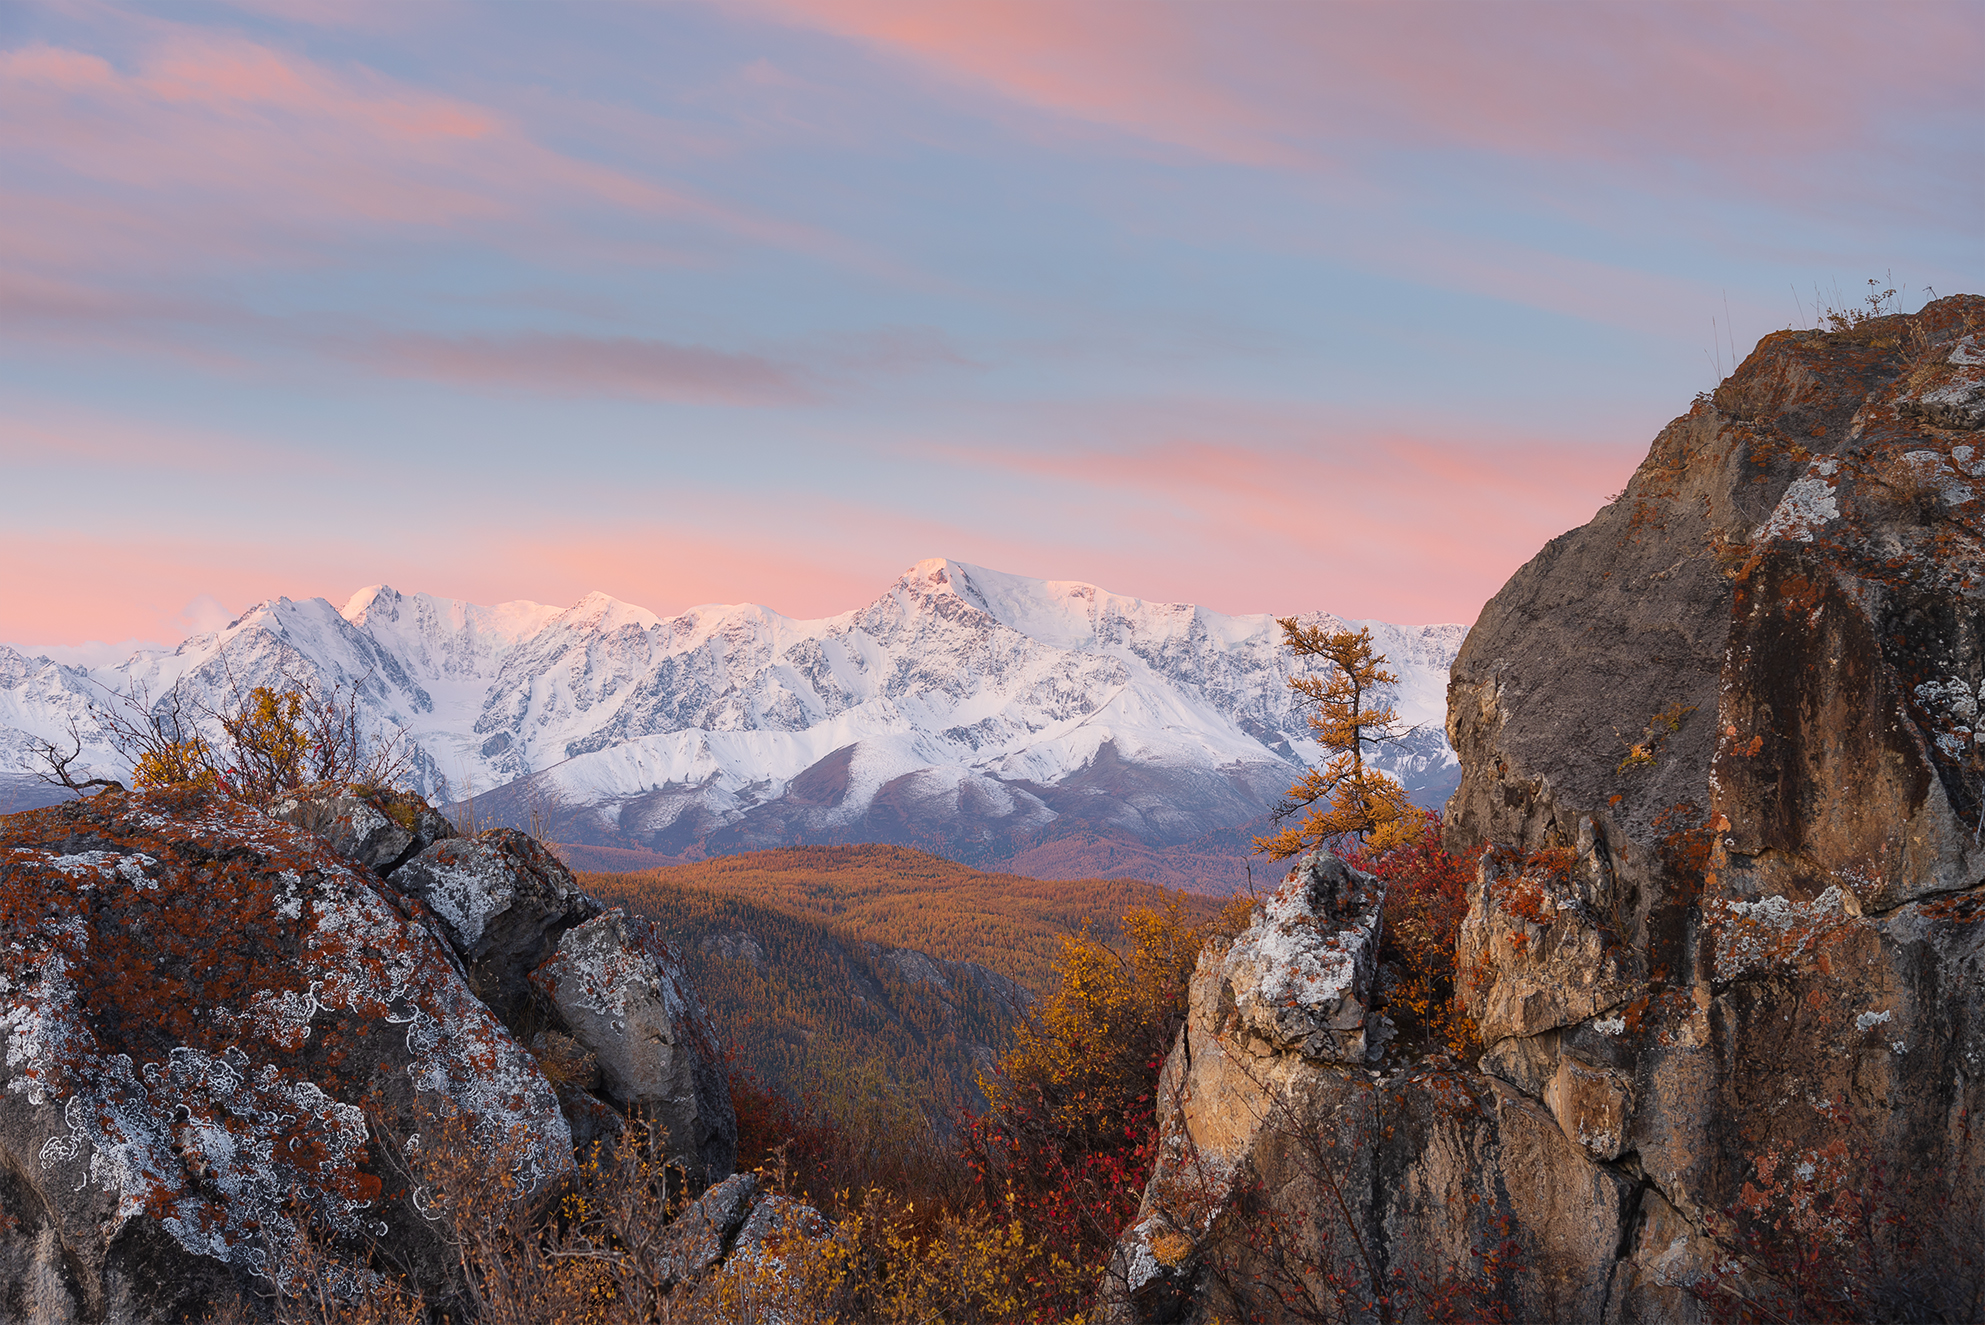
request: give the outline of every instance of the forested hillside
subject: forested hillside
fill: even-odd
[[[1005,1050],[1031,996],[1021,986],[980,966],[932,959],[920,952],[862,942],[834,925],[734,896],[675,883],[649,881],[625,903],[660,923],[680,948],[683,962],[736,1064],[791,1099],[812,1094],[837,1115],[914,1110],[941,1124],[961,1108],[977,1112],[985,1106],[974,1077]]]
[[[1012,1028],[1031,998],[1053,987],[1052,967],[1065,938],[1085,928],[1112,946],[1122,943],[1121,919],[1129,910],[1176,908],[1184,924],[1199,924],[1218,910],[1217,900],[1121,880],[1049,881],[984,873],[911,849],[873,845],[765,851],[639,874],[583,874],[583,885],[598,897],[658,921],[679,946],[694,987],[700,992],[735,1063],[791,1099],[811,1094],[840,1116],[913,1109],[941,1125],[958,1109],[983,1109],[975,1077],[1010,1046]]]
[[[670,886],[732,896],[830,923],[854,940],[916,950],[951,961],[977,962],[1037,992],[1048,989],[1061,938],[1091,923],[1098,938],[1115,944],[1121,917],[1131,909],[1179,907],[1182,921],[1195,925],[1218,913],[1226,899],[1181,893],[1130,879],[1047,880],[977,870],[908,847],[873,845],[809,846],[753,852],[637,874],[579,873],[585,887],[610,902],[651,914]]]

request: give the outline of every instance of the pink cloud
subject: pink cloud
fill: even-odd
[[[124,73],[94,55],[37,46],[0,54],[0,125],[0,150],[99,183],[185,193],[195,189],[215,190],[235,204],[252,199],[251,217],[287,202],[289,211],[404,221],[448,222],[495,209],[488,199],[407,167],[443,165],[452,145],[493,135],[495,122],[479,109],[361,75],[339,78],[312,64],[236,38],[180,33],[152,47],[136,72]]]
[[[1087,549],[1091,563],[1123,580],[1107,587],[1136,593],[1135,581],[1168,583],[1165,595],[1234,611],[1328,610],[1342,615],[1403,621],[1472,620],[1482,603],[1550,538],[1583,523],[1629,476],[1643,448],[1542,441],[1487,444],[1471,439],[1380,432],[1295,446],[1179,440],[1113,449],[1073,446],[1053,453],[953,448],[948,452],[961,466],[1019,476],[1041,493],[1042,523],[1079,525],[1088,511],[1112,512]]]
[[[935,328],[894,328],[871,332],[809,338],[774,353],[739,352],[647,338],[559,334],[490,336],[376,335],[319,340],[332,351],[391,375],[493,388],[747,406],[817,404],[833,380],[910,372],[933,366],[972,366]]]
[[[1773,164],[1758,152],[1826,152],[1866,143],[1883,110],[1904,101],[1961,110],[1968,103],[1985,36],[1970,5],[1912,5],[1906,23],[1881,8],[1793,4],[1617,6],[1439,4],[1217,5],[918,3],[913,0],[760,0],[760,10],[889,50],[951,79],[991,89],[1016,102],[1245,165],[1326,166],[1379,145],[1476,147],[1520,157],[1647,161],[1676,156],[1711,161],[1753,177]],[[1869,73],[1870,60],[1911,70],[1905,83]]]
[[[0,52],[0,160],[16,166],[0,197],[0,241],[12,256],[99,274],[107,269],[173,276],[202,267],[317,256],[326,244],[416,226],[541,252],[548,242],[577,246],[573,213],[591,206],[812,252],[842,251],[841,241],[812,229],[707,198],[691,190],[555,152],[494,108],[406,85],[362,67],[328,65],[240,37],[153,23],[132,68],[123,69],[91,53],[42,45]],[[651,239],[585,248],[593,259],[639,252],[649,260],[680,262],[684,252]],[[142,191],[145,205],[135,208],[115,190]]]
[[[1197,67],[1205,56],[1205,29],[1183,7],[1057,4],[1030,6],[990,4],[925,5],[833,0],[762,0],[760,7],[787,20],[828,29],[908,56],[949,76],[988,86],[1020,102],[1251,166],[1310,164],[1314,158],[1278,139],[1273,109],[1237,97]]]
[[[374,137],[402,140],[480,138],[498,131],[497,118],[485,111],[445,97],[397,89],[379,78],[338,79],[320,67],[245,40],[204,36],[171,40],[153,57],[136,86],[162,102],[200,105],[221,114],[246,117],[270,111],[371,129]]]

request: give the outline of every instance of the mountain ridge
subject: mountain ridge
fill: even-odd
[[[682,858],[803,842],[895,841],[975,863],[996,863],[1076,835],[1166,852],[1260,820],[1303,762],[1321,757],[1289,692],[1276,618],[1136,599],[1076,580],[1038,580],[940,558],[919,562],[861,608],[803,621],[754,604],[699,605],[667,617],[596,591],[567,609],[521,600],[485,606],[372,584],[335,606],[325,599],[272,599],[171,650],[142,651],[116,667],[72,668],[0,646],[0,744],[20,756],[34,737],[57,738],[76,719],[92,766],[115,777],[120,765],[89,720],[88,701],[108,693],[160,695],[178,683],[212,698],[289,675],[357,687],[365,719],[407,731],[419,789],[510,823],[538,822],[563,841]],[[1402,678],[1394,696],[1417,732],[1378,760],[1429,804],[1445,797],[1456,767],[1443,728],[1447,666],[1465,631],[1459,624],[1407,627],[1308,613],[1306,621],[1369,627]],[[1224,849],[1187,868],[1237,875]],[[25,798],[18,773],[0,798]]]

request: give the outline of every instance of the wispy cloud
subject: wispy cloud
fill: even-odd
[[[0,270],[0,336],[45,349],[51,343],[164,355],[237,376],[248,374],[273,351],[328,356],[387,377],[421,380],[488,392],[517,392],[754,407],[812,404],[867,382],[935,368],[971,368],[974,364],[935,327],[888,327],[812,335],[760,350],[738,350],[643,336],[553,332],[457,334],[390,331],[364,318],[275,317],[242,306]],[[492,304],[554,314],[560,320],[629,320],[597,302],[525,296]]]
[[[489,388],[526,390],[566,395],[614,395],[657,400],[730,405],[797,405],[817,397],[800,369],[759,356],[641,338],[543,334],[505,336],[396,335],[354,343],[331,342],[350,357],[386,374]]]
[[[1756,179],[1761,147],[1777,154],[1872,146],[1898,102],[1956,110],[1976,104],[1969,90],[1985,37],[1968,4],[1919,5],[1900,23],[1892,12],[1864,7],[1796,4],[1618,6],[1446,3],[1213,6],[1109,4],[1013,5],[984,0],[930,6],[910,0],[757,0],[760,11],[861,40],[1023,103],[1240,164],[1315,169],[1385,146],[1478,148],[1516,157],[1597,159],[1645,166],[1664,157],[1710,162]],[[1912,69],[1905,83],[1868,73],[1874,51]]]
[[[548,148],[497,108],[408,84],[362,66],[326,64],[246,38],[182,25],[155,26],[128,69],[92,52],[41,44],[0,52],[0,161],[12,162],[0,234],[13,258],[87,269],[114,268],[158,275],[165,255],[186,266],[292,260],[364,237],[420,229],[502,245],[581,247],[587,230],[574,215],[588,206],[690,229],[667,240],[617,240],[617,252],[645,251],[650,260],[682,262],[689,233],[732,235],[780,248],[821,252],[841,241],[805,225],[704,196],[695,190]]]

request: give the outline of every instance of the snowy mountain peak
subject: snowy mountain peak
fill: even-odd
[[[376,611],[390,619],[396,617],[402,596],[388,585],[380,584],[362,588],[352,594],[340,611],[341,617],[356,625],[363,625],[369,612]]]
[[[569,627],[581,624],[604,631],[616,631],[631,625],[644,631],[651,630],[661,624],[661,618],[647,609],[631,604],[600,591],[590,592],[571,608],[557,615],[561,624]]]
[[[898,581],[897,591],[913,597],[954,596],[1004,626],[1041,643],[1064,649],[1085,650],[1125,644],[1133,637],[1146,640],[1198,636],[1224,646],[1251,639],[1272,626],[1273,618],[1264,614],[1230,616],[1183,603],[1156,602],[1118,594],[1086,581],[1037,579],[946,559],[920,561]]]
[[[954,598],[979,611],[988,611],[987,605],[976,592],[970,578],[972,568],[945,558],[922,560],[903,573],[887,596],[897,596],[908,602]]]
[[[567,610],[526,600],[515,600],[488,606],[421,593],[403,594],[384,584],[358,590],[339,613],[352,626],[375,630],[408,620],[422,634],[470,632],[508,646],[530,637]]]
[[[0,650],[0,754],[64,733],[98,686],[155,698],[184,683],[204,702],[225,704],[229,689],[306,680],[357,687],[367,723],[404,730],[427,793],[562,807],[565,840],[678,852],[711,852],[806,841],[904,841],[980,861],[1002,860],[1064,835],[1092,834],[1164,849],[1253,822],[1318,751],[1287,685],[1289,663],[1275,618],[1130,598],[1079,580],[1042,580],[939,557],[916,563],[865,607],[820,620],[795,620],[754,604],[697,606],[667,619],[598,591],[563,609],[523,600],[486,606],[372,584],[335,607],[324,599],[268,599],[224,628],[89,674]],[[1401,675],[1395,698],[1419,734],[1380,759],[1426,802],[1440,797],[1456,764],[1444,741],[1446,671],[1464,632],[1460,626],[1403,627],[1373,622],[1375,641]],[[122,775],[106,740],[89,751],[106,775]],[[0,766],[0,804],[24,785]]]

